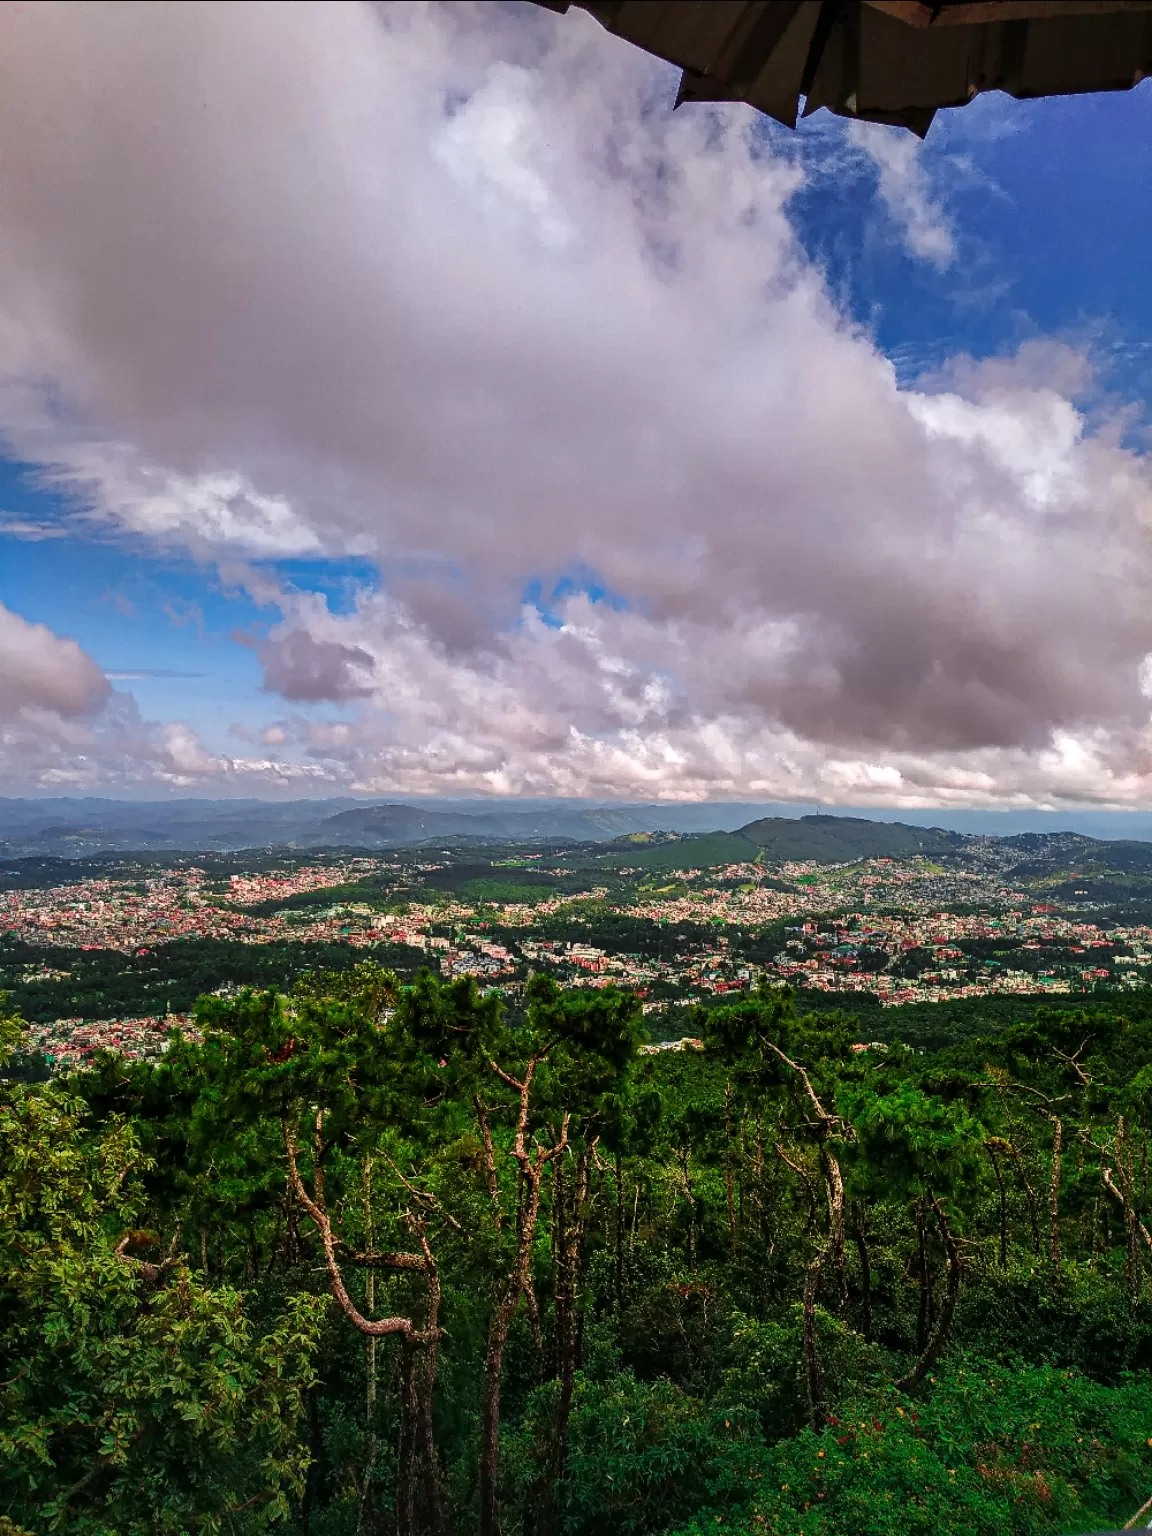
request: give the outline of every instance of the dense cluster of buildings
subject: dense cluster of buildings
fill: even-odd
[[[173,1029],[194,1040],[200,1038],[187,1015],[166,1014],[157,1016],[91,1021],[63,1018],[50,1023],[29,1026],[28,1041],[30,1049],[42,1053],[51,1068],[58,1070],[79,1067],[93,1060],[101,1050],[114,1051],[130,1059],[155,1060],[167,1050]]]
[[[254,915],[243,908],[279,901],[360,878],[376,868],[377,860],[351,859],[338,865],[306,867],[287,873],[238,875],[223,883],[212,880],[202,868],[184,868],[142,878],[95,878],[57,887],[11,891],[0,895],[0,932],[37,945],[115,949],[127,952],[176,939],[199,938],[238,939],[258,942],[302,935],[290,908],[269,917]]]
[[[427,902],[387,899],[300,904],[298,897],[349,884],[383,868],[383,860],[360,856],[328,864],[214,880],[201,868],[184,868],[118,880],[103,878],[0,896],[0,932],[41,948],[44,960],[24,969],[23,980],[53,979],[52,949],[80,947],[138,953],[181,938],[218,938],[252,943],[338,941],[367,949],[398,944],[421,950],[448,977],[473,977],[483,986],[517,990],[532,970],[547,970],[571,986],[626,986],[642,996],[646,1008],[749,988],[761,979],[829,992],[869,992],[886,1005],[1013,993],[1064,993],[1139,986],[1152,979],[1152,928],[1132,924],[1101,928],[1006,887],[996,872],[941,872],[927,860],[871,860],[837,868],[809,863],[786,864],[769,877],[755,864],[644,875],[610,900],[606,889],[527,902],[473,904],[447,895]],[[161,1016],[93,1022],[66,1018],[36,1028],[35,1045],[58,1062],[86,1059],[103,1047],[146,1058],[162,1051],[169,1029],[188,1021]],[[578,932],[590,896],[631,917],[676,927],[687,936],[679,953],[632,954],[555,933],[569,915]],[[748,962],[738,936],[765,931],[781,935],[776,952]]]

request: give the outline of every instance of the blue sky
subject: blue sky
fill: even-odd
[[[881,219],[863,181],[812,184],[793,203],[799,233],[809,251],[826,266],[833,291],[843,294],[855,318],[872,327],[880,345],[910,372],[941,363],[960,351],[980,356],[1008,353],[1023,340],[1056,336],[1098,349],[1112,387],[1143,402],[1152,383],[1152,294],[1147,279],[1147,249],[1152,230],[1152,91],[1145,85],[1129,92],[1017,102],[998,92],[979,97],[968,107],[938,114],[923,148],[921,163],[959,241],[959,260],[944,272],[910,255],[889,223]],[[799,137],[811,136],[816,117],[802,122]],[[820,125],[815,134],[842,134],[842,128]]]
[[[77,643],[133,714],[131,750],[99,699],[60,716],[92,734],[81,768],[20,692],[0,792],[282,793],[295,770],[292,792],[725,794],[887,804],[1146,804],[1141,613],[1152,293],[1145,274],[1152,237],[1152,90],[1020,104],[995,94],[937,118],[924,145],[863,134],[820,112],[792,134],[732,109],[718,154],[685,118],[647,123],[640,107],[661,69],[581,18],[499,17],[465,39],[434,18],[379,20],[344,6],[316,57],[320,13],[302,6],[277,46],[296,94],[263,71],[267,132],[241,114],[240,62],[266,45],[258,16],[247,17],[228,61],[213,39],[144,7],[138,31],[93,66],[128,79],[158,57],[157,97],[99,116],[99,90],[49,93],[45,132],[88,136],[83,187],[30,144],[8,218],[28,238],[0,348],[0,603],[20,620]],[[839,472],[837,443],[901,438],[912,418],[927,456],[946,438],[985,503],[956,506],[942,458],[905,489],[895,445],[891,501],[907,500],[874,540],[917,568],[955,571],[955,615],[986,571],[1026,570],[1028,538],[1056,564],[991,594],[984,636],[956,633],[906,686],[897,677],[935,625],[932,594],[875,587],[838,530],[843,505],[883,500],[883,474]],[[640,271],[621,191],[580,155],[577,127],[628,95],[616,125],[676,168],[682,206],[662,229],[686,254],[674,280]],[[1038,610],[1121,525],[1123,633],[1091,633],[1085,661]],[[659,362],[656,331],[628,330],[649,299],[701,342],[698,399]],[[856,375],[783,468],[756,435],[797,438],[788,392],[819,400],[823,376]],[[202,160],[183,141],[184,72],[202,81],[210,118]],[[742,177],[763,176],[748,234],[725,225],[720,212]],[[313,122],[310,157],[275,165],[277,123]],[[79,68],[89,41],[80,18],[53,43],[61,82]],[[828,519],[813,551],[772,518],[809,477],[815,502],[786,513],[806,535]],[[858,401],[882,395],[885,358],[914,406],[892,396],[873,432]],[[706,419],[742,378],[757,420]],[[425,81],[388,117],[381,99],[418,57]],[[1074,621],[1087,627],[1110,591],[1104,559]],[[715,296],[734,256],[747,326]],[[710,496],[712,461],[740,465],[739,488]],[[1005,360],[1012,373],[957,377],[961,357]],[[1068,462],[1036,502],[1046,441]],[[445,121],[428,105],[448,80],[465,106]],[[516,24],[547,40],[543,58],[525,65]],[[164,124],[153,150],[139,148],[135,131],[150,111]],[[615,260],[630,306],[605,319]],[[582,48],[603,54],[599,108]],[[344,78],[346,116],[333,126],[327,104]],[[38,57],[35,16],[14,54]],[[113,221],[87,195],[105,177]],[[1065,544],[1033,526],[1039,504]]]

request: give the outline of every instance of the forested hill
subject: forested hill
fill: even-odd
[[[895,822],[880,822],[857,818],[818,814],[795,818],[773,817],[754,821],[739,829],[737,835],[763,850],[763,856],[770,861],[803,860],[836,863],[862,858],[906,858],[921,854],[957,853],[973,840],[966,835],[937,828],[923,828]]]
[[[866,858],[901,858],[963,854],[971,844],[983,846],[990,842],[1009,844],[1011,839],[979,839],[942,829],[822,814],[793,817],[768,817],[752,821],[732,832],[711,832],[703,835],[661,839],[643,835],[618,839],[607,858],[619,859],[618,849],[629,849],[629,864],[656,869],[757,861],[770,864],[810,860],[827,864],[847,863]]]
[[[940,828],[825,814],[796,817],[763,817],[730,832],[714,831],[699,835],[635,834],[618,838],[598,861],[620,863],[620,852],[627,849],[629,865],[666,869],[758,861],[770,865],[793,861],[841,864],[872,858],[906,859],[918,856],[990,865],[1023,880],[1076,872],[1097,879],[1114,874],[1129,882],[1152,878],[1152,841],[1098,839],[1071,832],[1023,833],[1007,837],[965,834]],[[1118,896],[1134,894],[1126,888]]]

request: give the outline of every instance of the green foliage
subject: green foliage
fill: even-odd
[[[819,1435],[805,1430],[762,1455],[748,1477],[755,1486],[738,1518],[723,1514],[724,1527],[749,1534],[767,1531],[803,1532],[805,1536],[968,1536],[1025,1536],[1102,1529],[1122,1522],[1143,1500],[1152,1477],[1148,1406],[1136,1381],[1106,1388],[1070,1371],[977,1359],[964,1358],[938,1380],[928,1402],[914,1405],[885,1389],[845,1399],[834,1421]],[[699,1536],[716,1528],[716,1515],[710,1512],[688,1523],[676,1536]]]
[[[113,1018],[189,1012],[199,996],[222,987],[256,986],[289,989],[302,977],[318,973],[328,975],[355,966],[364,959],[364,951],[347,944],[286,941],[272,944],[248,944],[230,940],[190,939],[173,941],[141,954],[124,954],[113,950],[53,949],[53,964],[69,974],[64,980],[24,982],[19,977],[20,966],[44,960],[44,950],[9,939],[0,944],[0,963],[10,975],[9,991],[22,1016],[30,1022],[50,1022],[58,1018]],[[423,951],[404,945],[376,946],[374,956],[409,977],[424,963]]]
[[[310,1294],[287,1297],[281,1315],[259,1327],[249,1313],[242,1293],[231,1287],[209,1287],[196,1278],[174,1248],[165,1260],[155,1233],[137,1229],[144,1162],[132,1126],[114,1118],[98,1130],[86,1122],[83,1103],[55,1087],[40,1092],[18,1091],[0,1104],[0,1292],[4,1301],[0,1341],[0,1496],[14,1519],[34,1532],[159,1532],[263,1530],[287,1512],[289,1492],[300,1487],[305,1464],[297,1433],[324,1307]]]
[[[856,1054],[853,1021],[772,989],[691,1015],[707,1049],[637,1057],[644,1030],[637,998],[611,988],[567,989],[537,974],[514,1011],[470,981],[398,973],[357,955],[334,972],[295,977],[291,988],[202,997],[195,1012],[203,1043],[178,1042],[154,1065],[107,1057],[65,1082],[0,1082],[0,1507],[17,1530],[162,1535],[267,1531],[459,1536],[476,1529],[482,1486],[495,1486],[504,1536],[701,1536],[705,1530],[880,1536],[907,1532],[1039,1536],[1123,1524],[1152,1492],[1152,1268],[1142,1233],[1152,1218],[1152,1025],[1139,998],[1130,1009],[1027,1010],[1004,1031],[933,1056],[902,1048]],[[21,1052],[21,1021],[0,1010],[0,1048]]]
[[[879,1093],[868,1087],[843,1092],[839,1108],[854,1127],[857,1136],[848,1154],[858,1192],[866,1197],[901,1196],[908,1198],[921,1193],[953,1196],[953,1200],[974,1192],[983,1149],[984,1129],[961,1104],[951,1103],[905,1081],[892,1091]]]

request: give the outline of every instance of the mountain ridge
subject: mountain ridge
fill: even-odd
[[[746,802],[697,802],[682,804],[609,804],[574,801],[354,801],[349,798],[293,802],[176,800],[140,803],[57,797],[38,800],[0,800],[0,861],[40,856],[79,859],[107,854],[221,852],[268,847],[299,852],[346,849],[371,851],[455,842],[468,845],[528,842],[584,844],[600,860],[628,858],[629,864],[666,868],[692,862],[694,851],[701,863],[805,861],[839,863],[870,857],[979,858],[982,849],[999,848],[998,860],[1046,871],[1084,866],[1138,874],[1152,871],[1152,823],[1147,837],[1098,837],[1066,828],[998,833],[964,831],[885,818],[824,812],[799,816],[760,813],[779,809]]]

